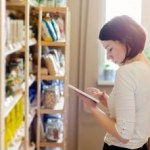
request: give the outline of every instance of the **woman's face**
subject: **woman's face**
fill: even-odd
[[[101,41],[102,45],[103,45],[107,52],[107,59],[110,60],[111,60],[115,63],[119,65],[120,63],[121,65],[124,60],[126,55],[126,49],[125,45],[124,45],[118,41],[106,40],[108,41]]]

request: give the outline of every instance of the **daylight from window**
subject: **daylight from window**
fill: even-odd
[[[141,23],[141,0],[106,0],[106,19],[105,17],[106,21],[105,19],[106,22],[115,16],[127,14],[125,15],[128,15],[138,22]]]
[[[109,21],[111,19],[116,16],[121,15],[127,15],[131,17],[139,23],[141,23],[141,18],[142,6],[142,0],[106,0],[106,7],[105,18],[105,22]],[[115,72],[118,67],[118,66],[114,64],[106,59],[106,54],[101,54],[103,55],[101,56],[105,56],[104,61],[100,66],[101,70],[100,71],[100,80],[105,80],[112,81],[114,80]],[[102,53],[105,53],[105,50],[101,50],[104,52]]]

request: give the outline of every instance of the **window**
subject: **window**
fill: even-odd
[[[141,23],[142,9],[142,0],[105,0],[105,22],[109,21],[112,18],[119,15],[127,15],[131,17],[139,23]],[[116,68],[117,70],[118,66],[107,60],[106,57],[105,51],[102,47],[100,52],[101,58],[101,62],[99,72],[99,76],[100,80],[105,81],[113,81],[115,76]],[[102,58],[103,57],[105,58]]]
[[[112,18],[118,15],[123,15],[125,14],[130,16],[136,20],[137,22],[141,23],[141,0],[106,0],[106,13],[105,11],[106,15],[105,20],[106,22]]]

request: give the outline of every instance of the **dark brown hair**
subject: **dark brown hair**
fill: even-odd
[[[126,59],[130,59],[137,55],[138,54],[143,51],[145,44],[146,39],[146,35],[145,31],[142,26],[141,26],[131,18],[129,16],[123,15],[122,16],[118,16],[112,19],[105,24],[100,31],[99,35],[99,39],[103,41],[108,40],[118,41],[125,45],[127,49]]]

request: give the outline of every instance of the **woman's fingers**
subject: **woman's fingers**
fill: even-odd
[[[92,87],[87,88],[88,92],[95,93],[101,92],[100,91],[100,90],[96,88]]]
[[[93,95],[93,96],[98,98],[98,99],[102,96],[103,92],[96,88],[90,87],[88,89],[87,87],[88,93],[89,91],[89,94]]]

